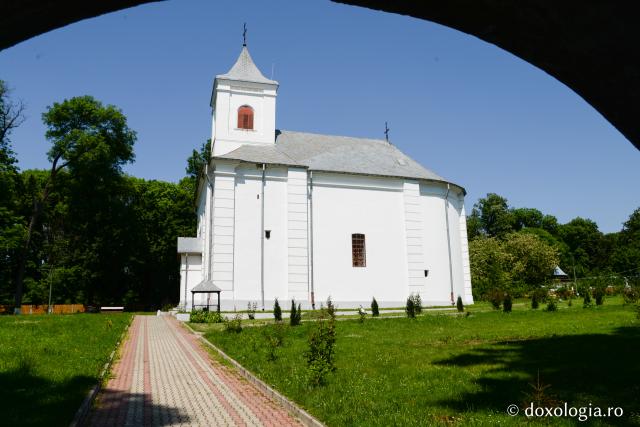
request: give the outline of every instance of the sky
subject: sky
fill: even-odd
[[[513,207],[534,207],[564,223],[578,216],[594,219],[603,232],[619,231],[632,212],[640,206],[640,152],[606,120],[572,90],[534,66],[493,45],[453,29],[423,20],[322,1],[284,1],[175,0],[145,5],[83,21],[43,34],[0,52],[0,76],[12,90],[12,98],[25,102],[27,119],[11,138],[21,169],[46,168],[48,146],[40,115],[52,104],[74,96],[89,95],[121,109],[138,136],[135,162],[124,168],[132,176],[176,182],[185,175],[186,157],[210,137],[211,121],[210,98],[214,75],[226,73],[241,52],[243,23],[247,22],[247,43],[253,59],[266,77],[279,80],[276,125],[279,129],[384,139],[385,120],[389,125],[391,142],[423,165],[467,190],[466,209],[491,192],[505,196]]]

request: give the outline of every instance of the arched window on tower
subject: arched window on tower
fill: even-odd
[[[252,107],[246,105],[242,105],[238,110],[238,123],[237,127],[240,129],[246,129],[253,130],[253,122],[254,112]]]

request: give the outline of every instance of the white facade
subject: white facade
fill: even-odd
[[[459,295],[467,305],[472,301],[463,188],[432,176],[425,170],[384,141],[348,139],[322,136],[324,145],[313,143],[314,135],[294,133],[284,144],[277,140],[275,124],[275,103],[278,84],[263,77],[253,63],[244,47],[240,57],[229,73],[216,78],[213,91],[212,158],[200,183],[197,204],[197,244],[182,249],[180,305],[190,309],[192,288],[202,281],[210,281],[221,290],[222,309],[245,309],[248,302],[256,302],[259,308],[271,309],[276,297],[284,308],[294,299],[305,307],[318,306],[330,296],[341,307],[368,306],[374,296],[381,306],[403,306],[410,293],[420,293],[424,305],[451,305]],[[398,162],[373,164],[370,158],[361,162],[371,169],[371,173],[362,173],[357,153],[370,154],[373,149],[396,156]],[[365,266],[354,267],[352,234],[364,234]],[[253,112],[253,129],[239,129],[238,108],[249,105]],[[188,253],[193,247],[201,247],[201,253]],[[338,149],[354,154],[345,159]],[[207,296],[197,295],[196,303],[202,303]]]

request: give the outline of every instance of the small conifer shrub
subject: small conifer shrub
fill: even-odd
[[[297,311],[295,302],[292,298],[291,303],[291,308],[290,313],[289,322],[291,326],[296,326],[298,325],[297,320]]]
[[[594,296],[596,306],[598,306],[603,305],[605,293],[605,291],[604,287],[596,287],[593,292],[593,298]]]
[[[371,312],[373,317],[375,317],[379,316],[379,307],[375,297],[374,297],[371,304]]]
[[[508,293],[506,294],[505,294],[503,302],[503,311],[506,313],[510,313],[512,310],[512,299],[509,293]]]
[[[282,321],[282,311],[277,298],[275,300],[273,312],[275,320],[275,321],[279,322]]]
[[[257,303],[255,302],[248,302],[247,309],[247,315],[250,320],[254,320],[257,307]]]
[[[407,299],[406,304],[405,311],[408,318],[414,318],[416,317],[416,313],[414,299],[410,295]]]
[[[464,311],[464,307],[463,302],[461,296],[458,296],[456,304],[457,311],[459,312],[463,312]]]
[[[545,310],[548,312],[553,312],[557,311],[557,305],[554,299],[552,298],[550,298],[547,304],[547,306]]]
[[[309,347],[305,354],[308,370],[308,383],[312,386],[320,386],[326,384],[326,377],[330,372],[335,371],[334,352],[334,347],[336,339],[335,318],[330,316],[328,320],[321,320],[316,322],[316,326],[311,332],[308,343]]]
[[[414,305],[415,314],[417,315],[421,314],[422,310],[422,304],[421,297],[419,293],[414,293],[416,294],[412,294]]]
[[[359,323],[364,323],[365,319],[367,314],[364,308],[363,308],[361,304],[358,310],[358,312],[359,318],[358,319]]]
[[[336,315],[336,308],[331,299],[331,297],[330,295],[327,299],[327,304],[326,311],[330,318],[335,319]]]
[[[584,296],[583,297],[583,308],[588,308],[592,306],[592,301],[590,293],[590,291],[588,288],[584,288],[582,292]]]
[[[531,308],[534,309],[538,309],[539,307],[538,295],[534,292],[532,295],[531,300]]]

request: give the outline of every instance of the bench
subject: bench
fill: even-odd
[[[100,307],[100,311],[103,312],[122,312],[124,311],[124,307],[117,307],[113,306],[115,307]]]

